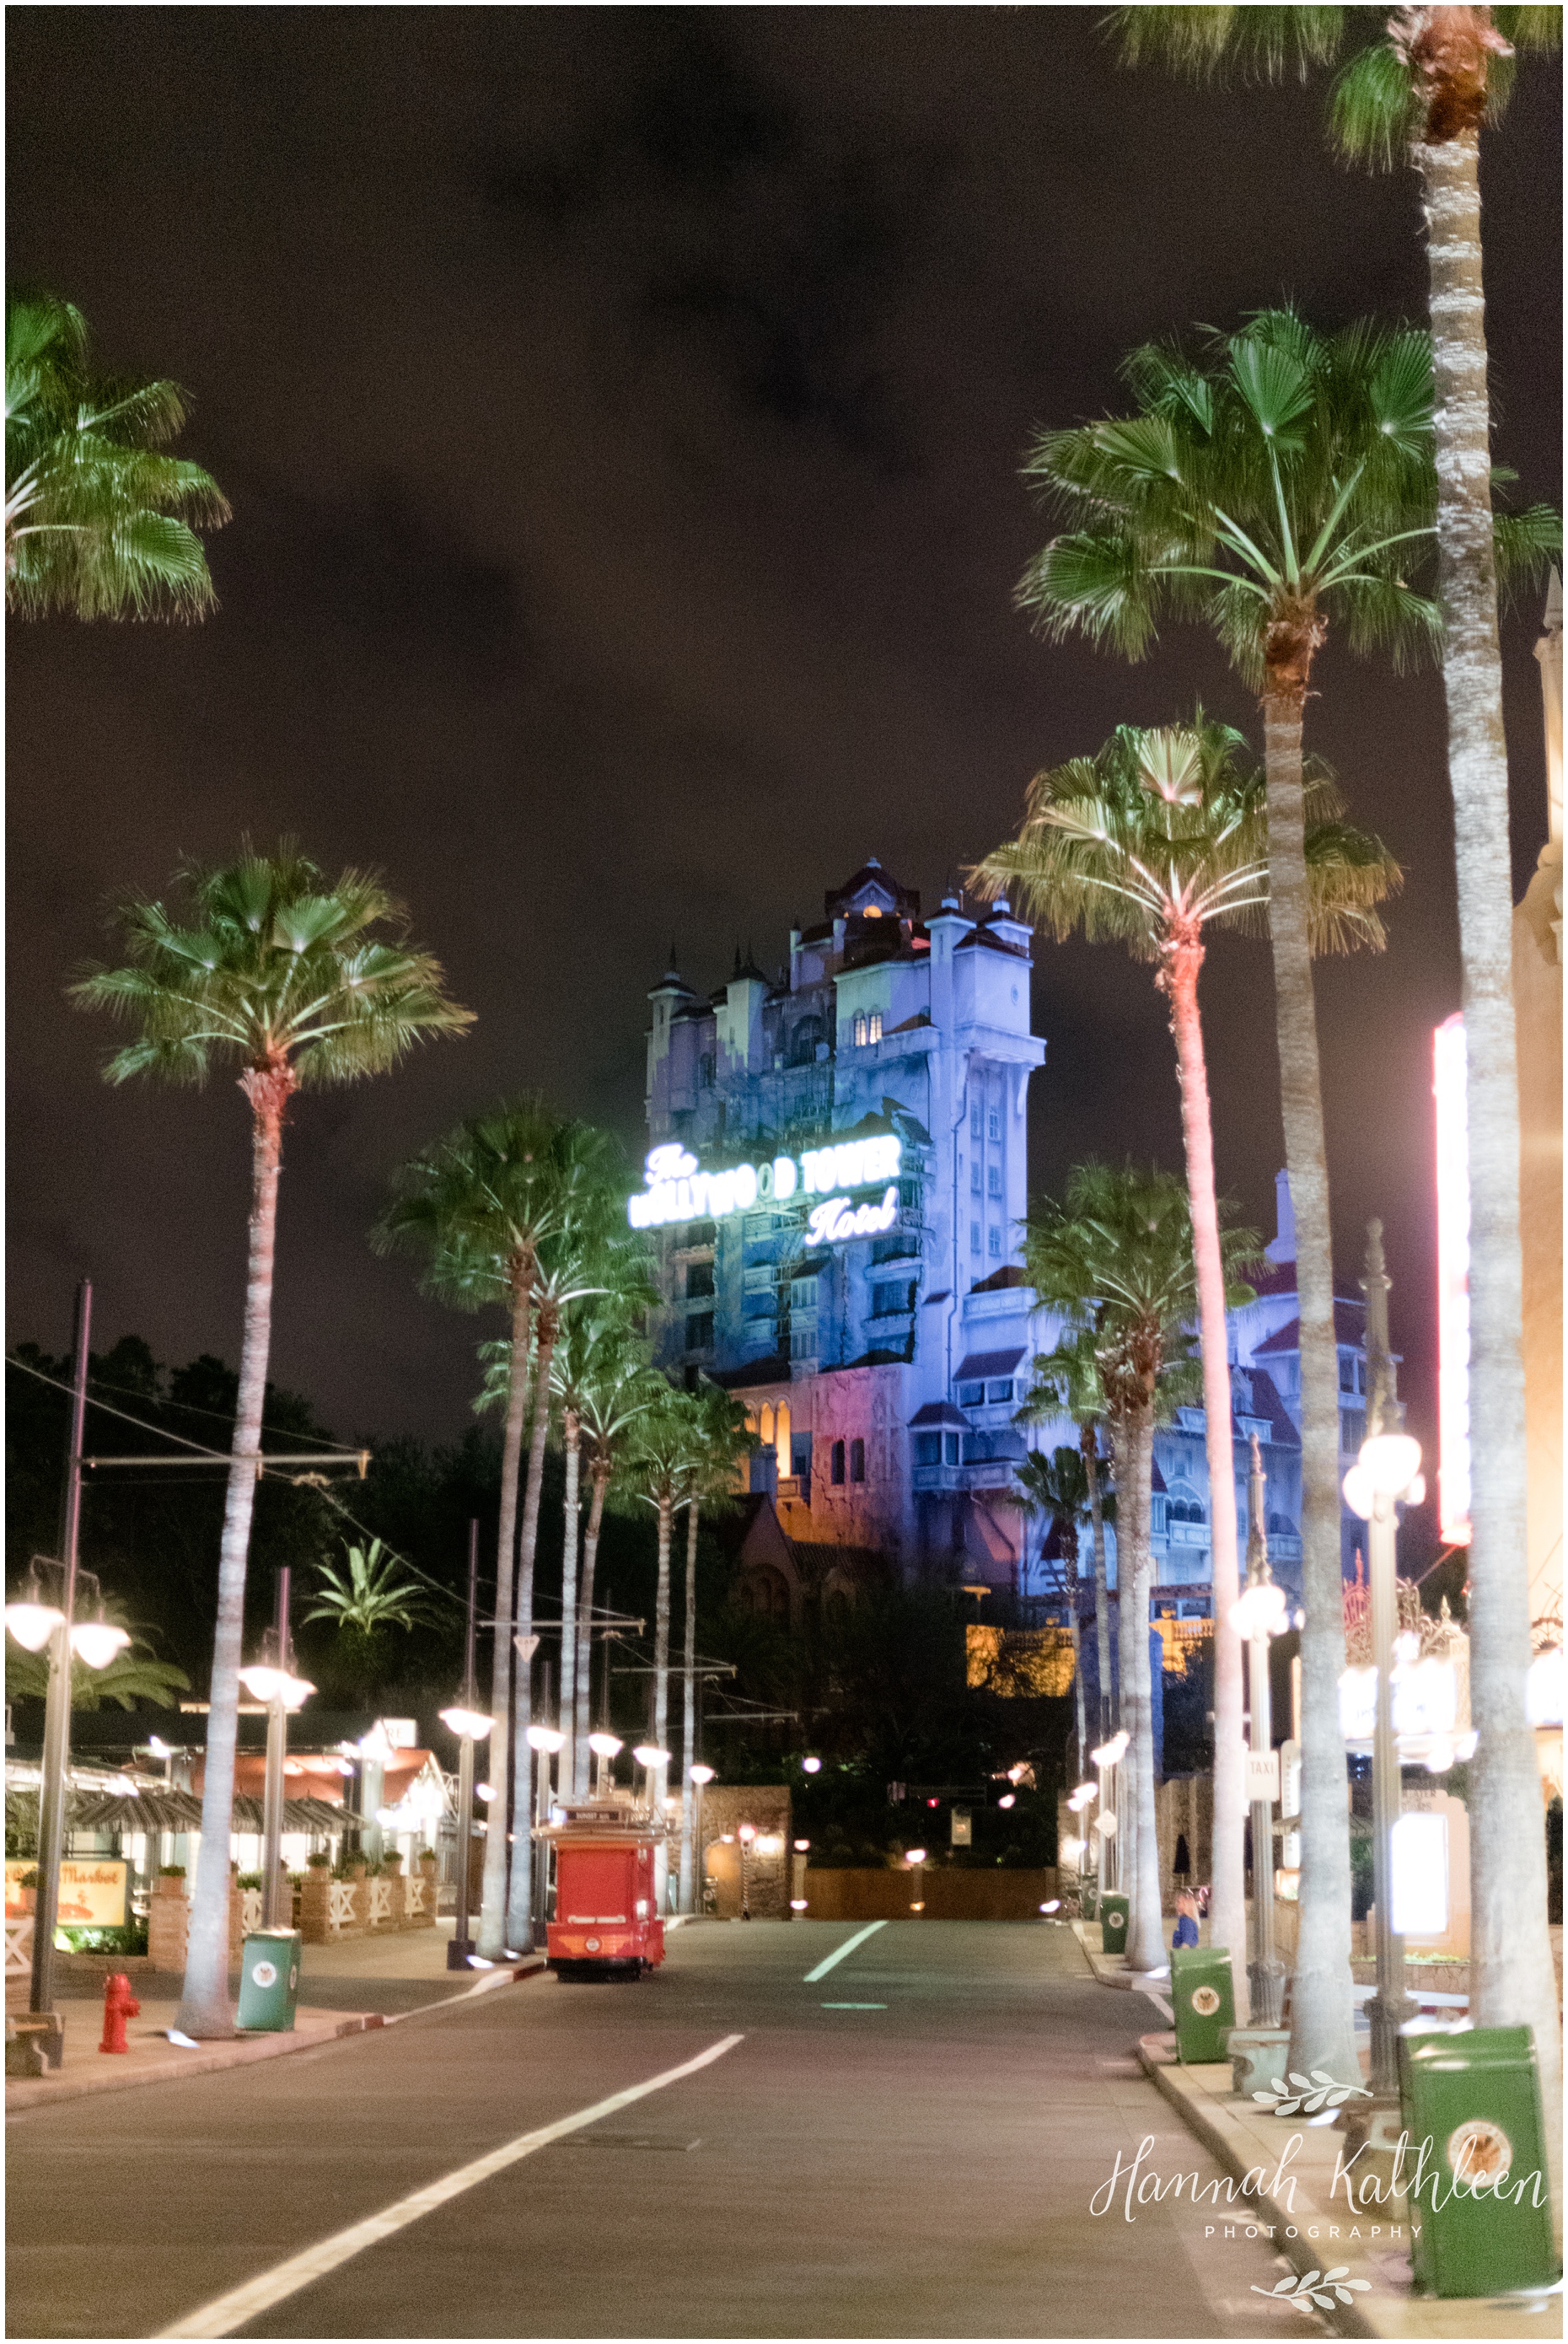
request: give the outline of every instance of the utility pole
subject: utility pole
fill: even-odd
[[[72,1682],[72,1642],[81,1507],[81,1474],[89,1355],[92,1296],[91,1280],[84,1278],[78,1288],[72,1395],[62,1508],[60,1547],[64,1581],[60,1622],[51,1636],[39,1811],[38,1874],[34,1931],[30,2008],[33,2014],[52,2014],[55,1938],[68,1790]]]

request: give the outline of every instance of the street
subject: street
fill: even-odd
[[[1263,2299],[1285,2267],[1232,2216],[1182,2200],[1091,2214],[1095,2191],[1153,2135],[1144,2169],[1212,2178],[1216,2170],[1133,2063],[1135,2037],[1161,2022],[1143,1995],[1098,1987],[1065,1927],[910,1921],[863,1935],[849,1924],[699,1925],[673,1932],[664,1969],[640,1984],[562,1985],[547,1976],[410,2016],[384,2032],[242,2070],[91,2098],[17,2117],[9,2127],[7,2333],[30,2336],[490,2337],[651,2336],[1266,2336],[1312,2333],[1311,2316]],[[304,2285],[276,2278],[234,2317],[206,2308],[482,2157],[712,2051],[709,2064],[488,2172],[363,2248],[317,2255]],[[850,1951],[811,1981],[806,1975],[854,1939]]]

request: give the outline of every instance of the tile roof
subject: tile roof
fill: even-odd
[[[967,1354],[956,1370],[955,1380],[960,1382],[980,1379],[1009,1376],[1023,1355],[1024,1346],[1020,1346],[983,1352]]]
[[[972,1285],[970,1290],[972,1295],[1024,1287],[1029,1283],[1026,1272],[1020,1266],[1010,1264]]]
[[[1365,1341],[1365,1302],[1336,1298],[1334,1305],[1335,1337],[1339,1344],[1359,1348]],[[1254,1356],[1300,1352],[1300,1322],[1299,1318],[1290,1321],[1257,1346]]]
[[[971,1430],[969,1419],[956,1407],[946,1401],[927,1402],[908,1420],[911,1429],[920,1429],[940,1426],[966,1431]]]

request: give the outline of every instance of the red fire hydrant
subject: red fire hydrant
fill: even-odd
[[[100,2053],[126,2054],[128,2049],[126,2028],[126,2018],[139,2016],[140,2003],[131,1993],[129,1976],[121,1973],[110,1974],[106,1982],[104,2033],[99,2046]]]

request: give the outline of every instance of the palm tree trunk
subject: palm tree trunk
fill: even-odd
[[[670,1564],[675,1498],[672,1489],[660,1493],[658,1502],[658,1573],[656,1601],[654,1702],[654,1743],[660,1750],[668,1748],[670,1597]],[[668,1874],[668,1848],[661,1839],[655,1849],[656,1909],[663,1915]],[[649,1790],[655,1815],[662,1818],[668,1781],[668,1766],[659,1764],[650,1770]]]
[[[1302,1867],[1298,1948],[1292,1994],[1291,2066],[1304,2073],[1319,2067],[1349,2083],[1357,2076],[1351,1970],[1351,1885],[1345,1756],[1339,1713],[1339,1680],[1345,1667],[1339,1476],[1339,1406],[1330,1207],[1309,933],[1302,783],[1302,708],[1315,637],[1310,625],[1288,643],[1283,669],[1271,665],[1263,705],[1270,870],[1270,919],[1286,1157],[1296,1229],[1302,1395],[1303,1628],[1302,1632]]]
[[[187,1939],[187,1958],[176,2026],[195,2038],[226,2038],[236,2033],[228,1990],[231,1831],[246,1571],[269,1353],[277,1200],[284,1113],[296,1082],[286,1061],[275,1066],[249,1069],[238,1079],[252,1109],[253,1186],[249,1220],[246,1289],[234,1437],[221,1541],[200,1837]]]
[[[1069,1527],[1069,1551],[1066,1559],[1070,1610],[1070,1628],[1072,1659],[1072,1674],[1075,1695],[1076,1765],[1077,1778],[1081,1780],[1087,1761],[1085,1697],[1081,1665],[1079,1611],[1079,1558],[1076,1523]]]
[[[564,1413],[565,1490],[563,1517],[562,1584],[558,1723],[568,1738],[559,1777],[564,1793],[575,1784],[575,1700],[578,1650],[577,1595],[580,1512],[580,1420],[575,1409],[568,1408]]]
[[[1229,1624],[1240,1588],[1231,1401],[1225,1298],[1204,1046],[1198,1002],[1198,981],[1203,955],[1201,943],[1188,941],[1169,951],[1162,974],[1180,1069],[1183,1130],[1198,1293],[1211,1513],[1211,1559],[1214,1669],[1213,1793],[1211,1944],[1231,1951],[1237,2018],[1244,2025],[1248,2010],[1247,1953],[1243,1837],[1246,1805],[1241,1642]],[[1268,1866],[1256,1876],[1272,1878]]]
[[[1546,2107],[1560,2107],[1561,2034],[1549,1932],[1541,1784],[1523,1692],[1531,1653],[1525,1503],[1527,1464],[1521,1336],[1520,1150],[1515,1025],[1512,982],[1513,904],[1507,766],[1497,621],[1477,129],[1415,146],[1427,223],[1435,380],[1438,543],[1467,1063],[1472,1516],[1469,1619],[1473,1714],[1482,1730],[1472,1768],[1472,2016],[1482,2026],[1526,2024],[1533,2028]]]
[[[1155,1799],[1150,1612],[1151,1562],[1150,1537],[1153,1411],[1147,1406],[1131,1413],[1127,1425],[1128,1490],[1124,1497],[1119,1483],[1118,1526],[1119,1575],[1125,1567],[1131,1598],[1122,1615],[1123,1722],[1129,1729],[1131,1797],[1128,1803],[1136,1819],[1131,1863],[1124,1865],[1122,1880],[1131,1900],[1126,1958],[1130,1968],[1142,1973],[1159,1969],[1163,1960],[1162,1904]]]
[[[605,1500],[610,1474],[608,1464],[596,1454],[590,1471],[593,1487],[588,1521],[584,1530],[581,1587],[578,1618],[578,1645],[574,1743],[573,1791],[575,1798],[585,1799],[589,1789],[589,1756],[587,1739],[591,1728],[591,1676],[592,1627],[597,1554]]]
[[[518,1854],[511,1866],[508,1897],[506,1946],[518,1953],[530,1951],[533,1944],[533,1866],[530,1861],[534,1753],[527,1742],[531,1715],[533,1585],[543,1482],[544,1459],[549,1425],[550,1363],[559,1327],[559,1307],[547,1298],[539,1303],[533,1394],[534,1416],[519,1550],[516,1600],[516,1632],[522,1644],[515,1667],[513,1694],[513,1827]]]
[[[1125,1729],[1130,1740],[1121,1761],[1121,1783],[1131,1786],[1137,1762],[1135,1661],[1139,1587],[1136,1558],[1137,1521],[1135,1489],[1137,1462],[1131,1420],[1120,1413],[1111,1420],[1111,1440],[1118,1494],[1117,1533],[1117,1571],[1116,1713],[1119,1728]],[[1134,1791],[1119,1801],[1115,1875],[1121,1889],[1136,1901],[1139,1809]]]
[[[511,1646],[509,1626],[512,1612],[518,1503],[524,1424],[528,1402],[532,1290],[531,1265],[521,1261],[512,1266],[513,1318],[508,1405],[504,1434],[498,1538],[491,1695],[492,1725],[487,1753],[494,1798],[487,1823],[477,1951],[485,1959],[498,1960],[506,1944],[508,1854],[506,1800],[509,1760]]]
[[[685,1581],[681,1823],[678,1888],[678,1909],[683,1915],[694,1912],[695,1861],[694,1839],[695,1803],[691,1769],[698,1756],[695,1749],[696,1707],[696,1573],[699,1510],[695,1492],[689,1504]]]
[[[1080,1428],[1080,1442],[1089,1480],[1092,1536],[1100,1714],[1096,1723],[1097,1742],[1102,1743],[1112,1733],[1111,1640],[1105,1532],[1100,1486],[1100,1458],[1098,1424],[1090,1421]]]

